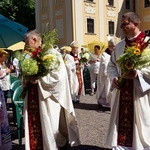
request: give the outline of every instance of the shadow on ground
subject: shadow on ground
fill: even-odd
[[[68,149],[70,150],[112,150],[110,149],[104,148],[95,146],[85,145],[81,145],[77,147],[72,147]]]
[[[97,104],[93,104],[81,103],[82,102],[74,104],[74,108],[79,109],[92,110],[98,111],[101,112],[110,111],[110,108],[102,107],[101,107]]]
[[[70,147],[66,149],[61,149],[64,150],[112,150],[110,149],[104,148],[95,146],[85,145],[81,145],[77,147]],[[13,148],[12,150],[25,150],[25,145],[20,145],[22,146],[16,145],[14,143]]]
[[[25,145],[23,145],[13,144],[13,146],[12,150],[25,150]]]

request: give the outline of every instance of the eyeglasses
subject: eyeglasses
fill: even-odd
[[[130,22],[125,22],[121,24],[121,28],[122,27],[126,26],[130,24]]]

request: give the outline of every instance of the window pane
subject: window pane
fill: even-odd
[[[94,19],[89,19],[88,17],[87,22],[87,33],[94,33]]]
[[[130,9],[130,0],[126,0],[126,4],[125,2],[126,6],[126,9]]]
[[[145,7],[150,7],[150,0],[145,0]]]
[[[108,2],[110,6],[114,6],[114,0],[108,0]]]
[[[109,22],[109,33],[110,35],[114,34],[114,22],[110,21]]]

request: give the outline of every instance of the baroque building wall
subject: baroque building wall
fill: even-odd
[[[68,45],[74,40],[78,40],[80,45],[87,44],[95,40],[103,42],[107,42],[108,38],[115,38],[116,42],[123,38],[122,32],[120,28],[120,22],[122,14],[129,11],[135,11],[140,17],[142,21],[141,26],[142,31],[149,30],[150,24],[150,7],[144,8],[145,0],[116,0],[111,1],[107,0],[41,0],[35,0],[36,12],[36,27],[39,32],[44,32],[45,24],[49,23],[49,30],[57,29],[59,39],[58,44],[59,46]],[[111,4],[108,2],[112,2]],[[114,33],[113,30],[111,30],[114,29]],[[90,28],[91,25],[91,30]]]

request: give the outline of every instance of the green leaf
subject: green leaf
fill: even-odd
[[[53,31],[49,31],[48,27],[49,29],[49,24],[46,24],[45,30],[43,36],[42,34],[42,39],[44,44],[42,44],[42,50],[46,52],[48,50],[53,47],[58,39],[57,33],[56,29],[51,30]]]

